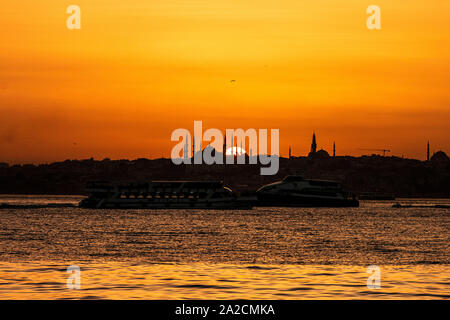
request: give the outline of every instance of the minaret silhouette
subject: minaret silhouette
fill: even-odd
[[[427,161],[431,160],[430,159],[430,144],[428,140],[427,147]]]
[[[311,153],[316,153],[317,147],[315,132],[313,132],[313,135],[311,147]]]
[[[333,141],[333,157],[337,156],[336,155],[335,141],[334,143]]]
[[[226,152],[226,134],[224,138],[223,149],[223,154],[225,158]]]
[[[291,159],[291,146],[289,146],[289,159]]]

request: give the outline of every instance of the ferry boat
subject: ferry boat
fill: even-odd
[[[339,183],[332,181],[305,179],[300,176],[287,176],[284,180],[264,186],[257,191],[258,206],[299,207],[359,207],[359,202],[354,195],[342,189]]]
[[[86,187],[86,192],[90,195],[79,203],[79,207],[86,208],[116,208],[120,209],[139,208],[162,209],[252,209],[252,202],[244,198],[238,198],[232,190],[223,186],[223,182],[215,181],[153,181],[146,183],[138,183],[116,184],[105,182],[89,182]]]

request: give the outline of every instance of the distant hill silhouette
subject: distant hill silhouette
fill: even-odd
[[[430,161],[423,161],[393,157],[370,156],[356,157],[297,157],[280,159],[280,170],[276,176],[260,176],[260,165],[174,165],[170,159],[105,160],[97,161],[92,159],[84,160],[72,160],[40,165],[0,165],[0,193],[7,194],[83,194],[86,182],[94,180],[121,181],[176,180],[221,180],[235,191],[253,191],[265,184],[279,180],[289,174],[300,174],[307,178],[328,179],[339,181],[349,190],[355,192],[384,192],[394,194],[398,197],[450,197],[450,159],[444,154],[436,153]]]

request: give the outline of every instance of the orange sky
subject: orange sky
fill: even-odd
[[[441,149],[449,153],[450,117],[450,1],[334,0],[152,0],[148,1],[134,0],[119,1],[107,0],[17,0],[0,2],[0,160],[12,163],[38,163],[77,158],[128,158],[169,156],[174,143],[170,141],[171,131],[181,127],[193,130],[193,120],[203,120],[204,128],[279,128],[281,155],[286,155],[291,144],[295,155],[308,154],[312,130],[317,131],[319,147],[330,151],[335,140],[338,155],[370,153],[357,148],[390,148],[394,155],[424,159],[426,155],[426,141],[431,140],[431,151]],[[381,7],[382,30],[372,32],[366,28],[366,9],[371,3]],[[66,8],[72,4],[80,5],[82,12],[82,29],[70,31],[66,27]]]

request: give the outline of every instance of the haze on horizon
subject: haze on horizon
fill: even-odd
[[[337,155],[358,155],[370,153],[359,148],[390,149],[393,155],[421,159],[426,158],[426,142],[430,141],[432,151],[442,150],[449,154],[450,118],[450,0],[429,1],[411,0],[407,3],[396,1],[281,0],[276,2],[265,0],[194,0],[108,1],[104,0],[40,1],[15,0],[0,4],[0,161],[12,163],[39,163],[71,159],[96,158],[127,159],[169,157],[174,143],[170,141],[171,132],[179,127],[193,130],[193,120],[202,120],[205,128],[255,128],[280,129],[280,155],[287,156],[290,144],[294,155],[308,155],[313,130],[317,135],[319,148],[332,152],[332,143],[336,140]],[[66,27],[66,8],[71,4],[79,5],[82,11],[82,29],[70,31]],[[381,7],[382,30],[372,31],[366,28],[366,9],[371,3]]]

